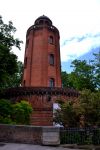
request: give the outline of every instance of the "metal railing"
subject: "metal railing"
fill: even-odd
[[[92,144],[96,145],[100,144],[100,128],[69,128],[65,129],[61,128],[60,133],[60,143],[63,144],[81,144],[79,145],[83,144],[81,145],[88,144]]]

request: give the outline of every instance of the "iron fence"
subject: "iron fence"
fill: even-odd
[[[60,138],[61,144],[81,144],[79,145],[83,144],[82,145],[86,144],[90,144],[99,145],[100,143],[100,128],[66,128],[68,129],[61,128],[60,133]]]

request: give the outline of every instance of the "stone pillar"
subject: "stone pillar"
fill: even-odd
[[[42,144],[45,145],[53,145],[51,146],[55,145],[56,146],[60,144],[60,128],[58,127],[52,127],[48,126],[50,127],[42,127]]]

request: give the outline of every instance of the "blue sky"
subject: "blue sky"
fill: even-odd
[[[100,46],[94,49],[91,49],[90,51],[81,56],[76,58],[76,59],[81,60],[86,60],[89,64],[89,61],[94,59],[95,58],[93,54],[94,53],[98,53],[100,50]],[[62,70],[68,72],[66,73],[70,73],[73,69],[71,66],[72,59],[67,60],[69,61],[63,62],[62,63]]]
[[[70,62],[75,59],[90,59],[92,52],[97,51],[100,46],[100,0],[49,0],[51,1],[43,0],[12,0],[0,0],[0,13],[2,16],[6,24],[11,19],[14,24],[14,25],[17,29],[16,35],[14,35],[22,40],[23,40],[24,44],[21,46],[22,50],[20,51],[14,48],[13,50],[18,56],[19,60],[24,61],[25,41],[26,33],[27,29],[31,26],[38,17],[44,14],[45,15],[49,17],[52,21],[54,26],[55,26],[59,29],[60,33],[60,50],[61,54],[62,70],[66,70],[68,73],[70,70]]]

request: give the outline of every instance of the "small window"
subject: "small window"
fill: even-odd
[[[54,65],[54,56],[55,55],[51,54],[49,56],[49,63],[50,65]]]
[[[49,83],[49,87],[54,87],[55,85],[55,83],[54,78],[50,78]]]
[[[53,44],[53,36],[51,36],[48,38],[48,42],[51,44]]]
[[[41,20],[40,19],[39,24],[43,24],[43,20]]]
[[[45,24],[49,25],[49,22],[47,21],[45,21]]]
[[[26,42],[26,48],[28,48],[29,43],[29,39],[27,39]]]
[[[25,86],[25,79],[23,82],[23,86]]]
[[[25,57],[24,64],[24,68],[28,67],[27,66],[27,57]]]

